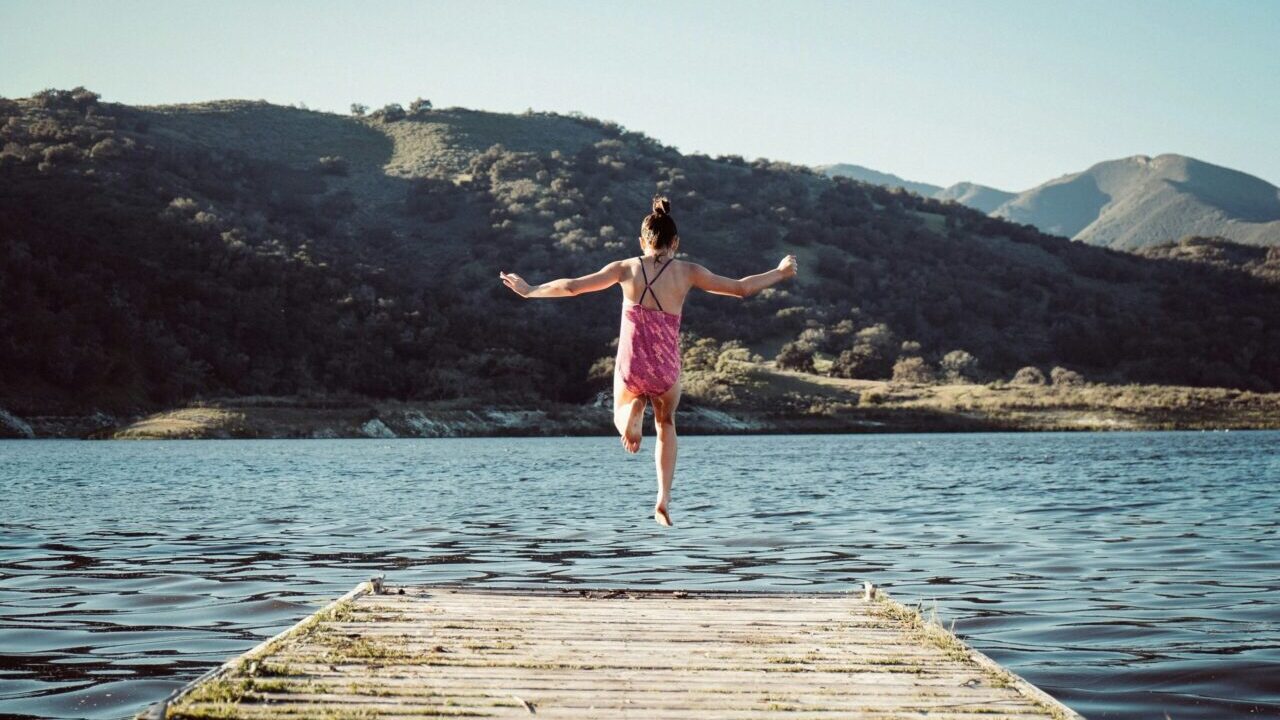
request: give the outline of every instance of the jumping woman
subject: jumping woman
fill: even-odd
[[[642,222],[639,241],[643,256],[611,262],[596,273],[577,278],[558,279],[532,287],[516,273],[499,273],[504,284],[523,298],[565,297],[604,290],[616,284],[622,285],[623,298],[620,333],[614,371],[614,421],[624,448],[633,454],[640,450],[645,405],[652,402],[657,440],[655,453],[658,487],[654,518],[661,525],[672,526],[668,508],[676,461],[677,439],[674,417],[680,397],[681,358],[679,340],[682,306],[691,287],[716,294],[745,298],[797,274],[796,259],[788,254],[774,270],[736,280],[715,274],[698,264],[674,259],[681,243],[667,197],[655,196],[651,212]]]

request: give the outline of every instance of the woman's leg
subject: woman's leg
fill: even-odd
[[[672,524],[668,510],[672,483],[674,478],[677,453],[677,436],[674,417],[680,398],[681,388],[678,380],[665,394],[653,398],[654,412],[657,440],[655,451],[658,491],[655,507],[655,520],[666,527]]]
[[[642,436],[642,423],[646,399],[642,396],[636,396],[626,389],[619,373],[615,372],[614,379],[614,418],[615,426],[621,437],[621,443],[628,452],[635,453],[639,452]]]

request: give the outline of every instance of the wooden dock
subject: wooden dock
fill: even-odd
[[[390,588],[375,578],[290,629],[207,674],[140,714],[138,718],[425,718],[429,717],[566,718],[925,718],[932,720],[1080,718],[1076,713],[961,642],[952,633],[873,589],[850,594],[496,589],[433,586]]]

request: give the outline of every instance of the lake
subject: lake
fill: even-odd
[[[669,530],[653,524],[652,436],[639,457],[625,455],[614,438],[107,442],[14,441],[0,442],[0,716],[125,718],[203,671],[282,629],[372,574],[386,572],[388,582],[845,591],[871,579],[905,602],[922,602],[973,645],[1091,718],[1223,718],[1280,714],[1280,432],[683,437]]]

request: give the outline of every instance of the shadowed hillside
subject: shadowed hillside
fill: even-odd
[[[732,362],[779,355],[779,366],[849,378],[886,379],[900,363],[974,379],[1008,377],[1024,366],[1062,367],[1091,379],[1268,389],[1280,386],[1280,288],[1236,268],[1209,271],[1172,259],[1148,259],[1073,243],[964,208],[775,162],[684,154],[610,122],[546,113],[506,115],[456,109],[391,109],[353,118],[246,101],[143,108],[104,103],[79,88],[0,104],[0,406],[13,412],[142,411],[202,396],[317,395],[534,405],[547,400],[581,404],[606,387],[619,310],[616,291],[561,301],[521,301],[496,281],[498,270],[517,270],[533,282],[592,271],[611,260],[637,253],[636,230],[654,191],[670,194],[687,256],[731,276],[764,271],[789,251],[801,257],[802,277],[745,301],[698,295],[687,304],[686,337],[690,403],[731,408],[738,404]]]

